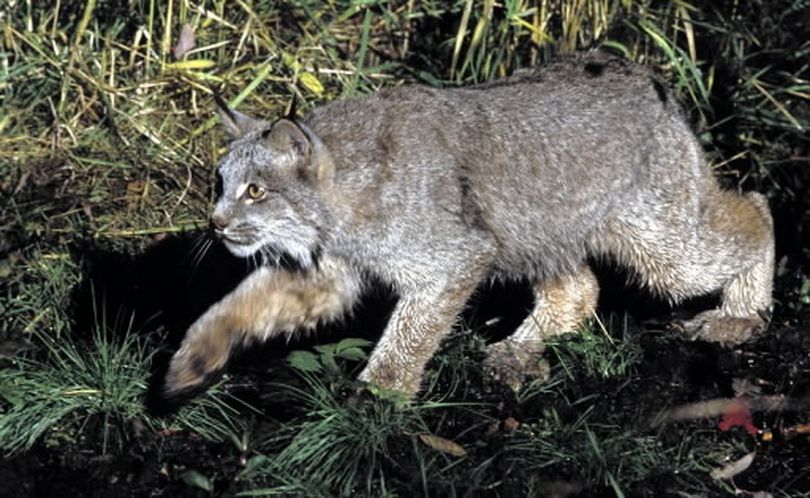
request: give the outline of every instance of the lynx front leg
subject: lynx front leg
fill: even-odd
[[[438,348],[442,340],[451,330],[458,314],[475,288],[483,272],[476,271],[451,285],[442,286],[438,285],[404,294],[400,299],[382,336],[371,355],[368,364],[359,378],[374,385],[412,397],[419,391],[425,366]]]
[[[301,328],[314,328],[318,323],[336,319],[351,307],[359,293],[360,287],[355,275],[340,263],[324,260],[319,269],[301,274],[265,267],[259,268],[249,276],[232,292],[211,307],[190,327],[179,349],[172,358],[165,381],[164,392],[169,398],[203,386],[224,367],[234,347],[255,340],[265,341],[281,333],[290,333]]]

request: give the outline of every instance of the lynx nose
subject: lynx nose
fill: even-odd
[[[228,220],[224,216],[217,214],[212,215],[210,220],[212,228],[217,231],[221,231],[225,229],[228,225]]]

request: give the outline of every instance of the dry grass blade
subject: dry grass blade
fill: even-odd
[[[797,130],[802,131],[805,129],[803,127],[798,121],[787,109],[786,107],[773,96],[771,92],[767,91],[760,82],[755,79],[751,81],[751,85],[755,88],[769,101],[775,106],[778,110]]]
[[[711,476],[716,479],[723,480],[729,480],[748,469],[751,465],[756,455],[756,452],[750,452],[739,459],[728,464],[721,468],[711,470]]]
[[[442,437],[424,433],[419,435],[419,439],[428,446],[438,451],[458,457],[462,457],[467,455],[466,449],[458,443]]]
[[[453,55],[452,56],[449,75],[452,77],[456,74],[456,70],[469,23],[473,5],[473,0],[466,0],[464,8],[457,32],[454,41]]]

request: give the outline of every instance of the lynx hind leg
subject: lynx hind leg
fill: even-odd
[[[544,379],[548,378],[548,363],[540,357],[545,348],[544,341],[553,336],[576,330],[588,318],[592,316],[596,307],[599,289],[597,280],[589,266],[583,264],[575,273],[563,275],[547,281],[539,282],[534,286],[535,302],[533,310],[513,334],[501,341],[489,346],[486,363],[494,377],[504,382],[515,390],[519,389],[524,380],[529,377]]]
[[[336,319],[350,309],[359,293],[359,284],[354,275],[336,263],[324,261],[318,270],[302,274],[264,267],[258,269],[250,275],[233,291],[206,311],[188,330],[181,346],[171,359],[164,384],[164,396],[169,397],[183,396],[207,385],[213,377],[223,369],[235,347],[254,341],[265,341],[277,335],[314,327],[319,323]]]
[[[698,234],[704,241],[707,251],[726,252],[725,257],[719,257],[714,265],[719,266],[732,264],[734,271],[730,279],[723,284],[720,308],[701,313],[691,320],[685,321],[681,325],[684,330],[696,337],[726,344],[738,344],[748,339],[765,328],[772,306],[772,289],[774,274],[774,245],[773,224],[767,201],[761,194],[752,193],[742,196],[729,192],[718,192],[717,196],[712,198],[702,227],[705,231]]]
[[[758,194],[741,195],[720,190],[712,184],[701,201],[691,208],[673,192],[668,192],[669,197],[642,200],[607,224],[595,245],[602,251],[611,253],[637,271],[641,281],[654,290],[676,302],[717,291],[721,291],[721,304],[719,308],[701,313],[694,318],[680,324],[682,329],[693,337],[728,344],[743,342],[765,327],[765,316],[770,311],[774,258],[774,242],[771,216],[765,198]]]

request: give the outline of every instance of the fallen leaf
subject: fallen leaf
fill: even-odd
[[[728,464],[721,468],[712,470],[710,475],[715,479],[728,480],[741,473],[750,467],[757,452],[752,452],[745,455],[741,458]]]
[[[467,453],[463,446],[455,442],[448,439],[433,435],[423,433],[418,435],[422,442],[433,449],[459,457],[465,456]]]
[[[753,423],[752,417],[749,405],[747,401],[740,399],[729,405],[724,412],[718,426],[721,431],[727,431],[735,427],[743,427],[750,435],[756,435],[760,431]]]
[[[177,44],[173,47],[172,51],[175,58],[179,59],[189,51],[195,48],[196,44],[194,28],[188,24],[184,24],[181,29]]]
[[[509,433],[513,432],[520,427],[520,422],[512,417],[508,417],[508,418],[504,420],[503,425],[504,432]]]

